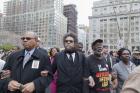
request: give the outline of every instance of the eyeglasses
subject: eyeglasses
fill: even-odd
[[[122,55],[131,55],[128,53],[122,53]]]
[[[27,37],[22,37],[21,40],[26,40],[24,39],[29,40],[33,39],[35,38]]]
[[[69,43],[67,42],[73,43],[75,41],[71,40],[65,40],[65,43]]]

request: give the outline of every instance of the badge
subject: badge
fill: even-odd
[[[32,64],[32,68],[37,69],[39,68],[39,65],[40,61],[38,60],[33,60]]]

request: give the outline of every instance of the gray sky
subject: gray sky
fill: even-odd
[[[89,16],[91,16],[93,4],[93,1],[100,1],[98,0],[64,0],[64,4],[76,4],[77,5],[78,17],[78,24],[82,24],[89,25],[88,15]],[[3,2],[8,0],[0,0],[0,13],[3,9]]]

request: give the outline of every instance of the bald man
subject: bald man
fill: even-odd
[[[26,32],[21,39],[24,49],[20,51],[13,53],[8,57],[8,60],[5,66],[4,65],[4,70],[10,70],[11,72],[11,74],[9,78],[4,79],[5,81],[4,91],[5,89],[6,91],[6,93],[45,93],[45,89],[50,83],[52,79],[52,75],[50,62],[49,57],[44,54],[44,52],[39,50],[36,46],[37,46],[38,38],[36,34],[37,33],[31,32]],[[40,74],[42,70],[47,70],[49,74],[46,76],[45,77]]]

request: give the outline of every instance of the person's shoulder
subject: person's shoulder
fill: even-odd
[[[94,58],[94,55],[92,54],[90,55],[88,55],[87,58],[88,59]]]
[[[44,57],[46,57],[44,58],[49,57],[48,52],[41,48],[36,48],[34,51],[33,56],[40,57],[40,58]]]
[[[24,49],[17,51],[11,53],[9,56],[13,56],[22,55],[24,53]]]
[[[117,63],[113,65],[113,69],[117,69],[119,67],[119,63]]]
[[[46,49],[42,48],[38,48],[39,51],[41,52],[48,53]]]
[[[86,59],[89,64],[96,64],[95,60],[96,62],[94,55],[92,54],[90,55],[89,55]]]
[[[0,60],[0,64],[5,64],[5,61],[1,59]]]
[[[85,57],[86,57],[84,53],[77,51],[76,53],[80,56]]]
[[[65,52],[63,51],[59,52],[55,55],[55,57],[59,57],[65,54]]]

